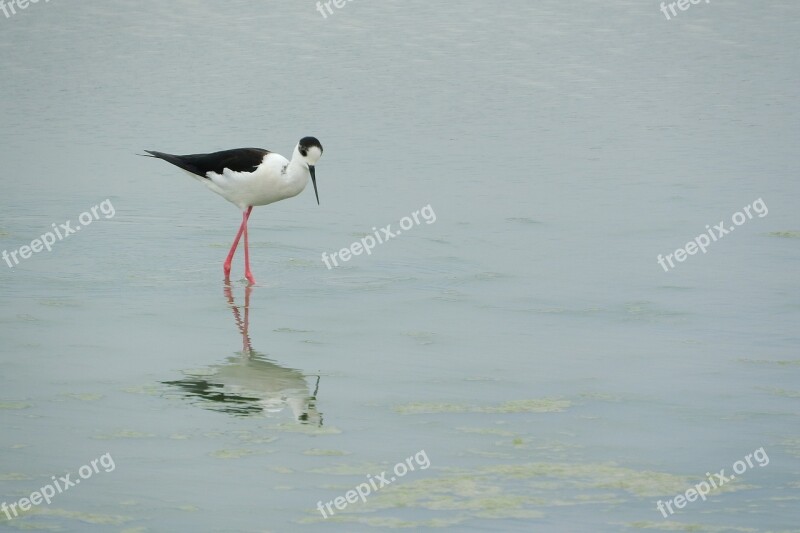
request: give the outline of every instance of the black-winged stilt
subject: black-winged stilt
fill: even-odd
[[[145,150],[150,157],[162,159],[181,168],[212,190],[243,210],[241,225],[224,264],[225,279],[229,278],[232,260],[240,239],[244,234],[245,276],[250,283],[256,283],[249,266],[249,254],[247,224],[253,207],[265,205],[296,196],[305,189],[310,175],[314,187],[316,199],[319,204],[315,175],[315,165],[323,153],[323,148],[315,137],[303,137],[294,149],[291,160],[267,150],[256,148],[241,148],[206,154],[174,155],[156,151]]]

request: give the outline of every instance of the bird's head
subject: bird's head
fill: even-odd
[[[315,173],[315,165],[322,155],[323,149],[319,140],[314,137],[303,137],[298,143],[294,151],[293,159],[298,158],[307,165],[311,177],[315,192],[316,199],[319,204]]]

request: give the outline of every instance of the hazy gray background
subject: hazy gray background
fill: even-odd
[[[13,250],[108,198],[117,212],[11,269],[0,262],[0,502],[11,503],[108,451],[117,465],[15,521],[0,514],[0,530],[47,528],[65,531],[372,531],[383,528],[520,531],[794,531],[800,521],[800,360],[798,356],[800,229],[798,166],[800,4],[792,1],[702,3],[666,21],[656,1],[351,2],[324,20],[312,2],[53,0],[0,19],[0,159],[2,166],[0,249]],[[235,208],[168,164],[134,156],[144,148],[183,154],[257,145],[287,155],[303,135],[317,135],[326,149],[317,169],[321,206],[312,193],[254,211],[250,224],[253,271],[259,282],[250,295],[250,334],[257,356],[249,361],[222,283],[222,262],[241,219]],[[771,462],[665,521],[654,507],[762,446]],[[432,464],[325,521],[315,508],[424,448]],[[416,228],[333,271],[319,258],[430,203],[438,221]],[[666,274],[655,261],[760,197],[770,210]],[[245,293],[240,252],[232,294],[241,317]],[[292,409],[310,407],[309,421],[298,420]]]

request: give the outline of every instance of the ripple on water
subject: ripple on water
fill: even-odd
[[[572,403],[568,400],[553,398],[541,398],[509,401],[497,406],[479,406],[463,404],[439,403],[414,403],[398,406],[394,410],[402,414],[425,414],[448,413],[478,413],[499,414],[560,412],[570,407]]]

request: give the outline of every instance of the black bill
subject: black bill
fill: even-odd
[[[309,165],[309,169],[317,201],[317,202],[319,206],[319,200],[316,182],[315,172],[315,168],[313,165]]]

